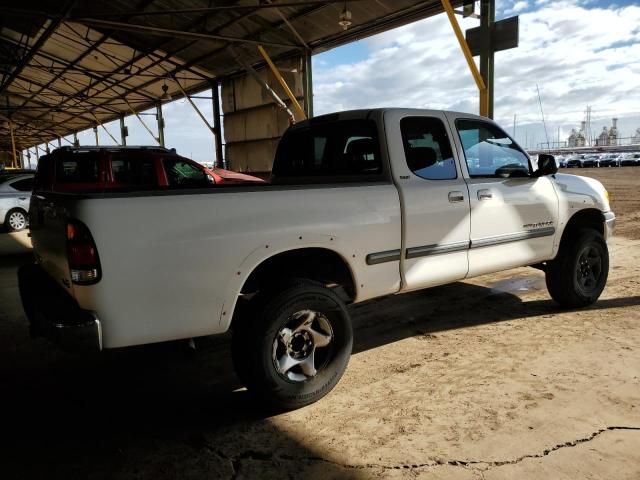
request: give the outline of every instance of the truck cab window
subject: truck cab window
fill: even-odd
[[[510,137],[497,126],[483,121],[467,119],[458,119],[456,124],[461,143],[463,147],[470,178],[503,178],[526,177],[530,175],[530,165],[528,156],[512,141]]]
[[[348,177],[379,175],[382,171],[382,161],[380,156],[376,125],[372,120],[339,120],[319,125],[306,125],[291,129],[285,134],[280,143],[276,155],[273,172],[274,179],[292,177]]]
[[[100,160],[98,154],[77,155],[71,158],[58,158],[57,164],[56,181],[60,183],[95,183],[100,180],[99,169]]]
[[[115,182],[124,186],[157,186],[158,182],[155,167],[155,162],[153,158],[128,158],[123,155],[114,155],[111,160],[111,166],[113,178]]]
[[[400,124],[406,161],[409,168],[415,175],[428,180],[441,180],[457,178],[456,168],[449,139],[442,121],[436,118],[426,117],[406,117],[401,120]]]
[[[210,183],[204,170],[200,169],[188,162],[182,160],[170,158],[164,158],[164,165],[169,186],[192,187],[207,187]]]

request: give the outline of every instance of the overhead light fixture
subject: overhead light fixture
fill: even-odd
[[[172,98],[170,94],[168,92],[168,87],[166,84],[166,82],[163,82],[162,89],[163,92],[160,98],[161,100],[170,101]]]
[[[344,8],[342,12],[341,12],[339,16],[339,20],[338,24],[342,27],[342,29],[346,31],[352,24],[352,14],[347,8],[347,3],[345,0]]]

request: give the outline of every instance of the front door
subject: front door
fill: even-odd
[[[402,208],[403,241],[401,254],[401,271],[404,292],[463,279],[467,273],[468,267],[469,227],[469,199],[467,187],[452,152],[451,137],[444,114],[437,112],[417,112],[408,110],[388,112],[384,117],[389,141],[389,151],[392,157],[394,181],[398,187]]]
[[[456,143],[459,151],[463,153],[465,172],[469,189],[471,216],[469,263],[469,276],[473,276],[538,262],[551,258],[558,217],[558,199],[550,179],[546,177],[532,177],[532,168],[528,156],[507,134],[494,123],[476,118],[451,118],[450,123],[457,130]]]

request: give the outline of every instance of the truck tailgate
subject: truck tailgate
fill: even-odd
[[[69,216],[69,207],[73,202],[73,198],[63,198],[67,196],[37,193],[32,196],[30,211],[30,227],[33,246],[36,260],[47,273],[73,297],[73,289],[67,256],[66,237],[67,220]]]

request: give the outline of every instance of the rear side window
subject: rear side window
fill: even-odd
[[[111,160],[111,164],[113,179],[116,184],[120,184],[126,186],[157,186],[158,184],[154,160],[153,158],[142,158],[138,159],[126,158],[114,155]]]
[[[99,156],[96,154],[82,154],[64,158],[58,158],[56,164],[56,183],[95,183],[99,182]]]
[[[436,118],[424,117],[406,117],[401,120],[400,125],[407,165],[414,174],[422,178],[430,180],[441,180],[457,178],[456,168],[449,139],[442,121]]]
[[[375,176],[383,172],[376,125],[372,120],[343,120],[324,124],[310,125],[288,131],[279,143],[273,170],[274,177],[319,177],[342,176]]]
[[[34,190],[49,190],[51,187],[53,179],[55,167],[55,162],[52,156],[47,155],[39,158],[35,177],[35,181]]]
[[[189,162],[176,158],[165,158],[163,162],[169,186],[174,187],[208,187],[211,183],[205,171]]]
[[[16,190],[24,192],[29,192],[33,190],[34,180],[33,178],[24,178],[26,179],[19,180],[14,182],[9,185]]]

